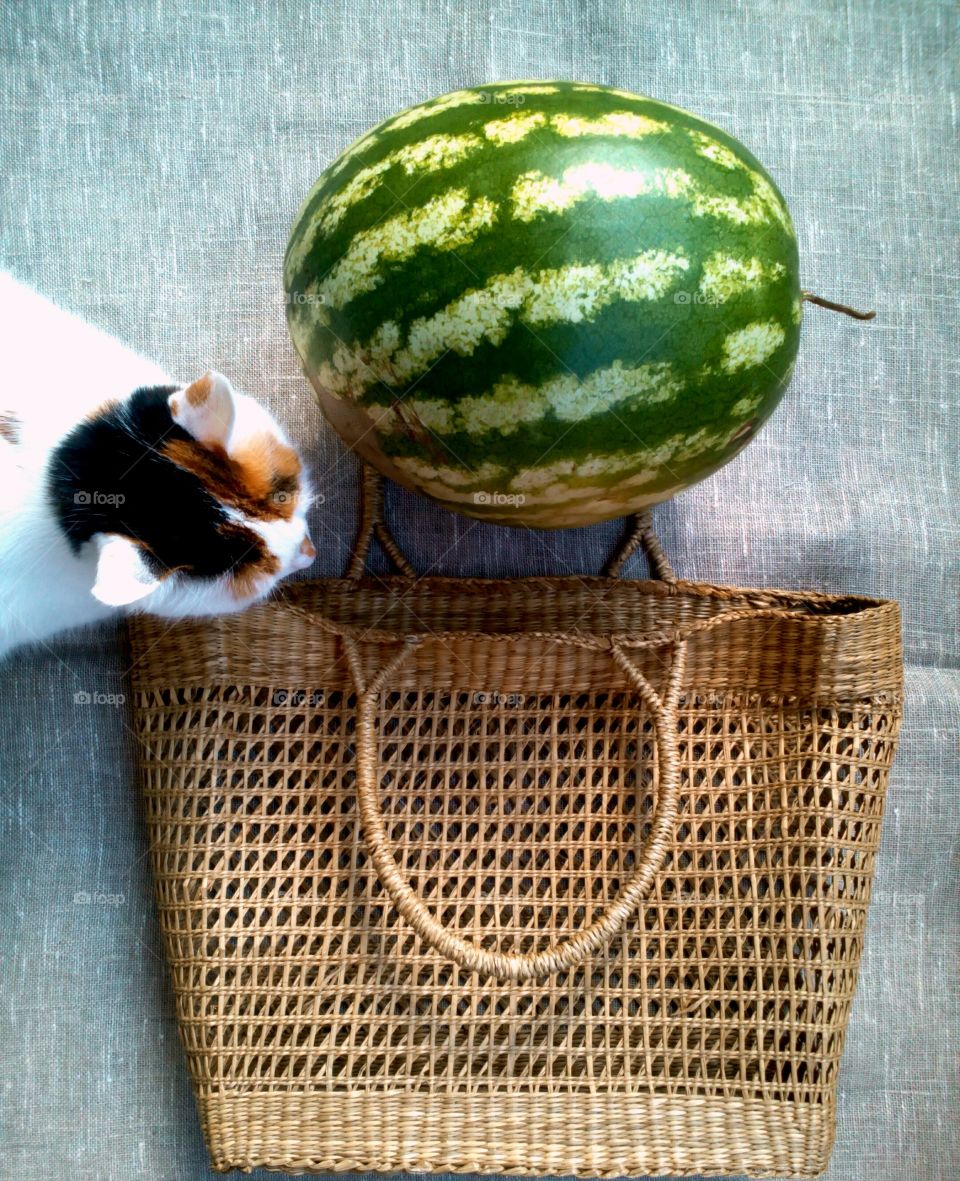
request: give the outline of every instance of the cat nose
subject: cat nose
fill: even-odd
[[[305,535],[302,541],[294,561],[295,568],[299,569],[304,568],[312,564],[318,554],[308,535]]]

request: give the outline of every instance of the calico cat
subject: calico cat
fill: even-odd
[[[270,414],[249,396],[235,392],[226,377],[212,371],[187,385],[172,382],[159,368],[0,272],[0,339],[4,378],[0,379],[0,656],[18,645],[41,641],[59,631],[128,611],[142,611],[173,618],[235,612],[265,597],[283,576],[310,565],[316,556],[304,519],[312,495],[299,456]]]

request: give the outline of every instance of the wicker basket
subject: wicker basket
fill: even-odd
[[[864,598],[735,589],[676,580],[641,526],[663,577],[639,583],[611,577],[471,580],[354,577],[301,584],[242,615],[175,625],[139,618],[131,627],[142,776],[160,912],[180,1023],[214,1169],[451,1171],[594,1175],[726,1173],[811,1176],[825,1169],[833,1139],[836,1078],[859,962],[885,791],[901,718],[902,669],[898,605]],[[364,534],[393,542],[368,511]]]

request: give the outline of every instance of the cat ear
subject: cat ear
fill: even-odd
[[[212,369],[184,389],[171,395],[167,401],[174,421],[199,442],[208,446],[216,445],[226,449],[236,416],[234,391],[228,379]]]
[[[141,548],[129,538],[114,534],[96,534],[95,541],[99,550],[96,580],[91,592],[99,601],[109,606],[125,606],[140,600],[149,594],[159,585],[159,581],[147,566]]]

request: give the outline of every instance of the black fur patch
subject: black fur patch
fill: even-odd
[[[191,436],[173,421],[166,399],[179,387],[163,386],[138,388],[126,401],[109,407],[75,427],[51,455],[48,478],[48,492],[58,521],[75,550],[98,533],[118,533],[146,546],[145,557],[156,575],[182,568],[195,577],[212,577],[236,570],[263,555],[263,541],[257,534],[230,521],[217,499],[207,491],[197,476],[183,470],[160,453],[161,444],[173,439],[190,440]]]

